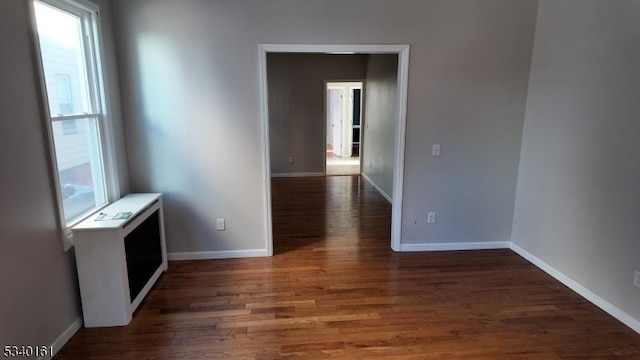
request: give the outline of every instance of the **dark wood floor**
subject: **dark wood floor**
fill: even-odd
[[[273,180],[273,201],[275,257],[267,258],[171,262],[169,268],[126,328],[81,329],[56,359],[282,359],[315,358],[368,359],[372,358],[449,359],[640,359],[640,336],[509,250],[420,253],[393,253],[390,249],[390,205],[358,176]]]

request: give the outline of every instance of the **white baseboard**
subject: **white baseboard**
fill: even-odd
[[[510,242],[505,241],[503,242],[469,242],[447,243],[430,243],[408,244],[400,244],[400,250],[402,252],[436,251],[472,250],[495,249],[500,249],[509,248]]]
[[[55,356],[70,339],[76,334],[78,330],[82,328],[83,324],[83,320],[82,315],[75,320],[71,324],[51,345],[53,350],[53,356]],[[38,359],[51,359],[48,357],[38,357]]]
[[[511,242],[510,248],[515,252],[568,287],[584,298],[600,308],[632,329],[636,332],[640,334],[640,320],[636,319],[586,288],[534,255],[525,250],[519,246]]]
[[[268,254],[266,249],[254,249],[250,250],[240,250],[218,251],[196,252],[175,252],[167,254],[168,260],[194,260],[217,259],[242,258],[251,257],[266,257]]]
[[[300,172],[298,173],[273,173],[272,172],[271,177],[318,177],[325,176],[325,174],[321,172]]]
[[[381,188],[364,172],[362,172],[361,175],[364,179],[378,191],[391,205],[392,203],[392,198]]]

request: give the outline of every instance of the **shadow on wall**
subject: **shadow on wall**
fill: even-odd
[[[162,192],[165,206],[165,228],[168,252],[191,252],[224,250],[238,248],[232,231],[221,232],[216,229],[216,217],[222,218],[220,208],[227,214],[243,213],[233,194],[220,189],[231,188],[234,182],[232,170],[224,172],[211,170],[229,167],[217,162],[228,158],[228,149],[221,149],[214,136],[222,136],[240,138],[239,129],[224,125],[228,117],[221,113],[210,113],[211,102],[207,94],[200,94],[193,90],[195,83],[189,86],[185,83],[184,70],[187,65],[177,44],[168,39],[154,36],[142,36],[137,41],[137,64],[140,81],[136,94],[142,115],[131,119],[136,122],[130,128],[136,141],[134,156],[136,167],[132,172],[132,190],[139,192]],[[210,138],[197,137],[195,134],[211,134]]]

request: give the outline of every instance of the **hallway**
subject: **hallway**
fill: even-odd
[[[326,176],[339,175],[360,175],[360,167],[359,146],[354,146],[352,156],[344,158],[337,156],[333,153],[331,145],[327,144],[326,155]]]
[[[308,178],[272,178],[272,190],[274,246],[274,255],[296,250],[306,252],[295,257],[324,256],[340,255],[342,257],[352,255],[361,257],[372,251],[390,252],[391,206],[378,192],[359,176],[329,176]]]

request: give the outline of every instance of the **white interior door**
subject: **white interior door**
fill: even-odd
[[[333,152],[336,156],[343,156],[343,115],[344,111],[343,106],[343,100],[345,93],[345,89],[339,88],[329,88],[327,91],[327,97],[328,131],[327,142],[332,146]]]
[[[353,140],[353,92],[354,88],[351,86],[345,86],[343,90],[342,105],[342,127],[341,131],[342,139],[342,157],[348,158],[352,156]]]
[[[327,84],[327,144],[332,147],[333,154],[340,157],[347,158],[351,157],[353,153],[353,142],[354,124],[353,120],[354,112],[354,91],[358,89],[362,91],[363,84],[360,82],[332,82]],[[361,109],[361,101],[357,106]],[[355,141],[360,141],[360,139],[355,139]],[[360,128],[360,124],[356,127]]]

